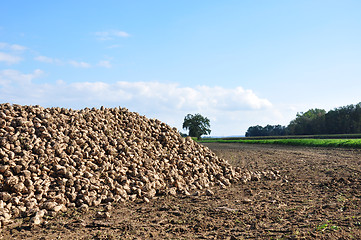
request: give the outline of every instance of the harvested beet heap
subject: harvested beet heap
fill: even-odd
[[[77,207],[82,209],[108,202],[143,200],[147,202],[157,195],[172,195],[181,194],[188,195],[194,191],[216,185],[223,187],[238,181],[246,181],[263,177],[276,178],[273,172],[254,173],[232,168],[227,161],[219,158],[206,147],[198,144],[191,139],[181,137],[177,130],[157,120],[147,118],[124,108],[110,108],[73,110],[62,108],[45,108],[38,106],[27,106],[0,104],[0,222],[3,226],[12,218],[20,216],[30,216],[35,224],[40,222],[43,215],[53,215],[60,211],[66,211],[66,207]]]

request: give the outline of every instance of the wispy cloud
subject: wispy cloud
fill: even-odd
[[[0,49],[10,50],[17,51],[23,51],[27,49],[27,47],[21,45],[15,44],[11,44],[3,42],[0,42]]]
[[[10,46],[11,49],[17,51],[23,51],[27,49],[26,47],[20,45],[14,44]]]
[[[90,68],[91,66],[91,64],[84,62],[77,62],[79,61],[70,60],[69,63],[71,65],[78,68]]]
[[[77,68],[90,68],[94,66],[97,66],[107,68],[111,68],[112,66],[113,65],[109,62],[111,61],[103,60],[100,61],[96,64],[92,64],[82,61],[68,60],[70,61],[63,61],[59,59],[45,56],[38,56],[34,58],[34,60],[45,63],[61,65],[70,65]]]
[[[8,64],[14,64],[19,62],[23,59],[21,57],[14,55],[2,52],[0,52],[0,62],[4,62]]]
[[[15,64],[23,60],[24,59],[20,56],[18,55],[22,54],[23,51],[27,49],[25,46],[23,46],[16,44],[11,44],[4,42],[0,42],[0,50],[2,50],[0,53],[0,62],[4,62],[7,64],[12,65],[10,64]]]
[[[34,70],[33,73],[26,74],[22,73],[19,71],[11,69],[8,69],[0,71],[0,86],[7,87],[13,87],[16,85],[20,85],[20,86],[25,88],[29,88],[28,90],[31,91],[30,87],[29,86],[32,82],[32,80],[39,77],[43,75],[44,73],[42,70],[38,69]]]
[[[38,56],[34,58],[37,61],[47,63],[51,63],[62,64],[62,61],[58,59],[45,56]]]
[[[111,68],[112,66],[110,62],[105,60],[101,61],[99,61],[98,66],[106,68]]]
[[[95,32],[95,36],[96,35],[98,40],[106,41],[107,40],[112,40],[116,38],[122,37],[123,38],[130,37],[130,34],[126,32],[117,30],[107,30],[109,31],[105,31]]]
[[[115,45],[111,45],[106,48],[111,49],[119,48],[122,46],[118,44],[113,44]]]

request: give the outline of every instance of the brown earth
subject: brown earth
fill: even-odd
[[[198,196],[166,196],[153,199],[150,203],[138,202],[121,203],[91,209],[86,213],[70,210],[62,215],[47,219],[41,226],[30,227],[28,220],[19,218],[1,230],[0,237],[4,239],[361,239],[361,150],[292,147],[259,145],[204,143],[220,157],[227,159],[232,165],[253,171],[271,170],[278,171],[283,178],[276,180],[266,180],[235,184],[225,189],[213,188],[210,192],[200,191]],[[110,216],[105,215],[108,211]]]

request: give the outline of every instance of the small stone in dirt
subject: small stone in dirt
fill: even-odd
[[[252,200],[248,198],[244,198],[242,201],[242,203],[247,204],[251,203],[252,201]]]
[[[238,209],[235,209],[224,206],[216,208],[217,210],[221,210],[225,211],[234,212],[238,211]]]
[[[72,225],[77,228],[83,227],[87,227],[85,226],[87,225],[85,221],[80,219],[81,220],[78,220],[74,221]]]

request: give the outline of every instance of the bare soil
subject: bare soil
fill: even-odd
[[[239,144],[235,143],[208,143],[204,144],[212,149],[217,155],[228,160],[232,165],[253,171],[272,170],[280,172],[281,180],[266,180],[235,184],[226,189],[212,188],[213,195],[202,190],[198,196],[160,196],[148,203],[140,202],[131,202],[114,204],[110,213],[110,218],[98,219],[96,214],[103,208],[91,209],[85,214],[71,209],[62,215],[47,219],[44,223],[36,227],[31,226],[26,219],[17,219],[0,232],[1,239],[229,239],[233,240],[238,239],[361,239],[361,150],[313,148]]]

